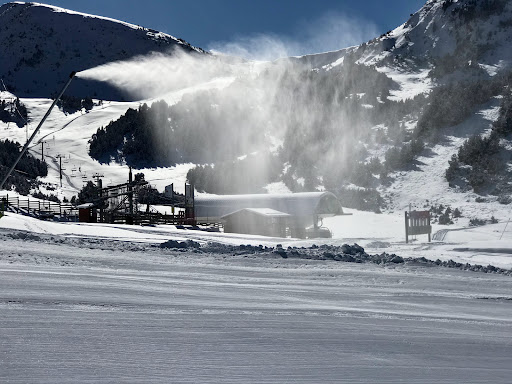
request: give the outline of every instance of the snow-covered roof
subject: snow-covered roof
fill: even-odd
[[[78,205],[77,208],[80,209],[85,209],[94,207],[96,205],[93,203],[83,203],[85,204]]]
[[[256,214],[262,216],[275,218],[280,217],[290,217],[291,215],[286,213],[269,208],[245,208],[220,217],[223,219],[243,211],[248,211]]]

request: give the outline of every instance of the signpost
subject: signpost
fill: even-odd
[[[413,211],[407,212],[406,210],[405,215],[405,223],[406,239],[406,243],[410,242],[409,241],[409,236],[424,234],[428,234],[428,241],[431,242],[431,238],[432,228],[430,221],[430,211]]]

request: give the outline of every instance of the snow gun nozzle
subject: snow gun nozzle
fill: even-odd
[[[74,71],[70,73],[69,78],[72,79],[77,73],[78,72]]]

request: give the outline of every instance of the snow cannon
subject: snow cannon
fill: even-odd
[[[68,81],[66,83],[57,97],[53,102],[48,110],[38,125],[29,139],[24,146],[20,153],[18,157],[5,176],[0,184],[0,189],[1,191],[6,181],[20,160],[28,149],[29,146],[45,121],[50,114],[52,110],[64,93],[69,86],[72,80],[78,72],[74,71],[70,73]]]

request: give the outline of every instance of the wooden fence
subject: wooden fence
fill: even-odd
[[[7,211],[33,217],[38,219],[60,221],[78,221],[78,209],[70,203],[61,203],[50,201],[21,196],[9,196],[9,194],[0,194],[0,211]]]
[[[4,211],[11,212],[28,216],[43,220],[49,220],[67,222],[79,222],[79,211],[77,207],[69,203],[61,203],[22,196],[16,196],[5,194],[0,194],[0,212]],[[171,214],[163,214],[151,208],[145,212],[137,211],[132,214],[125,212],[109,212],[105,210],[101,215],[97,209],[97,222],[116,224],[121,223],[127,223],[139,225],[173,224],[177,226],[195,226],[195,221],[185,217],[184,211],[180,211],[177,215]],[[219,223],[215,226],[210,226],[210,230],[215,231],[219,231]]]

